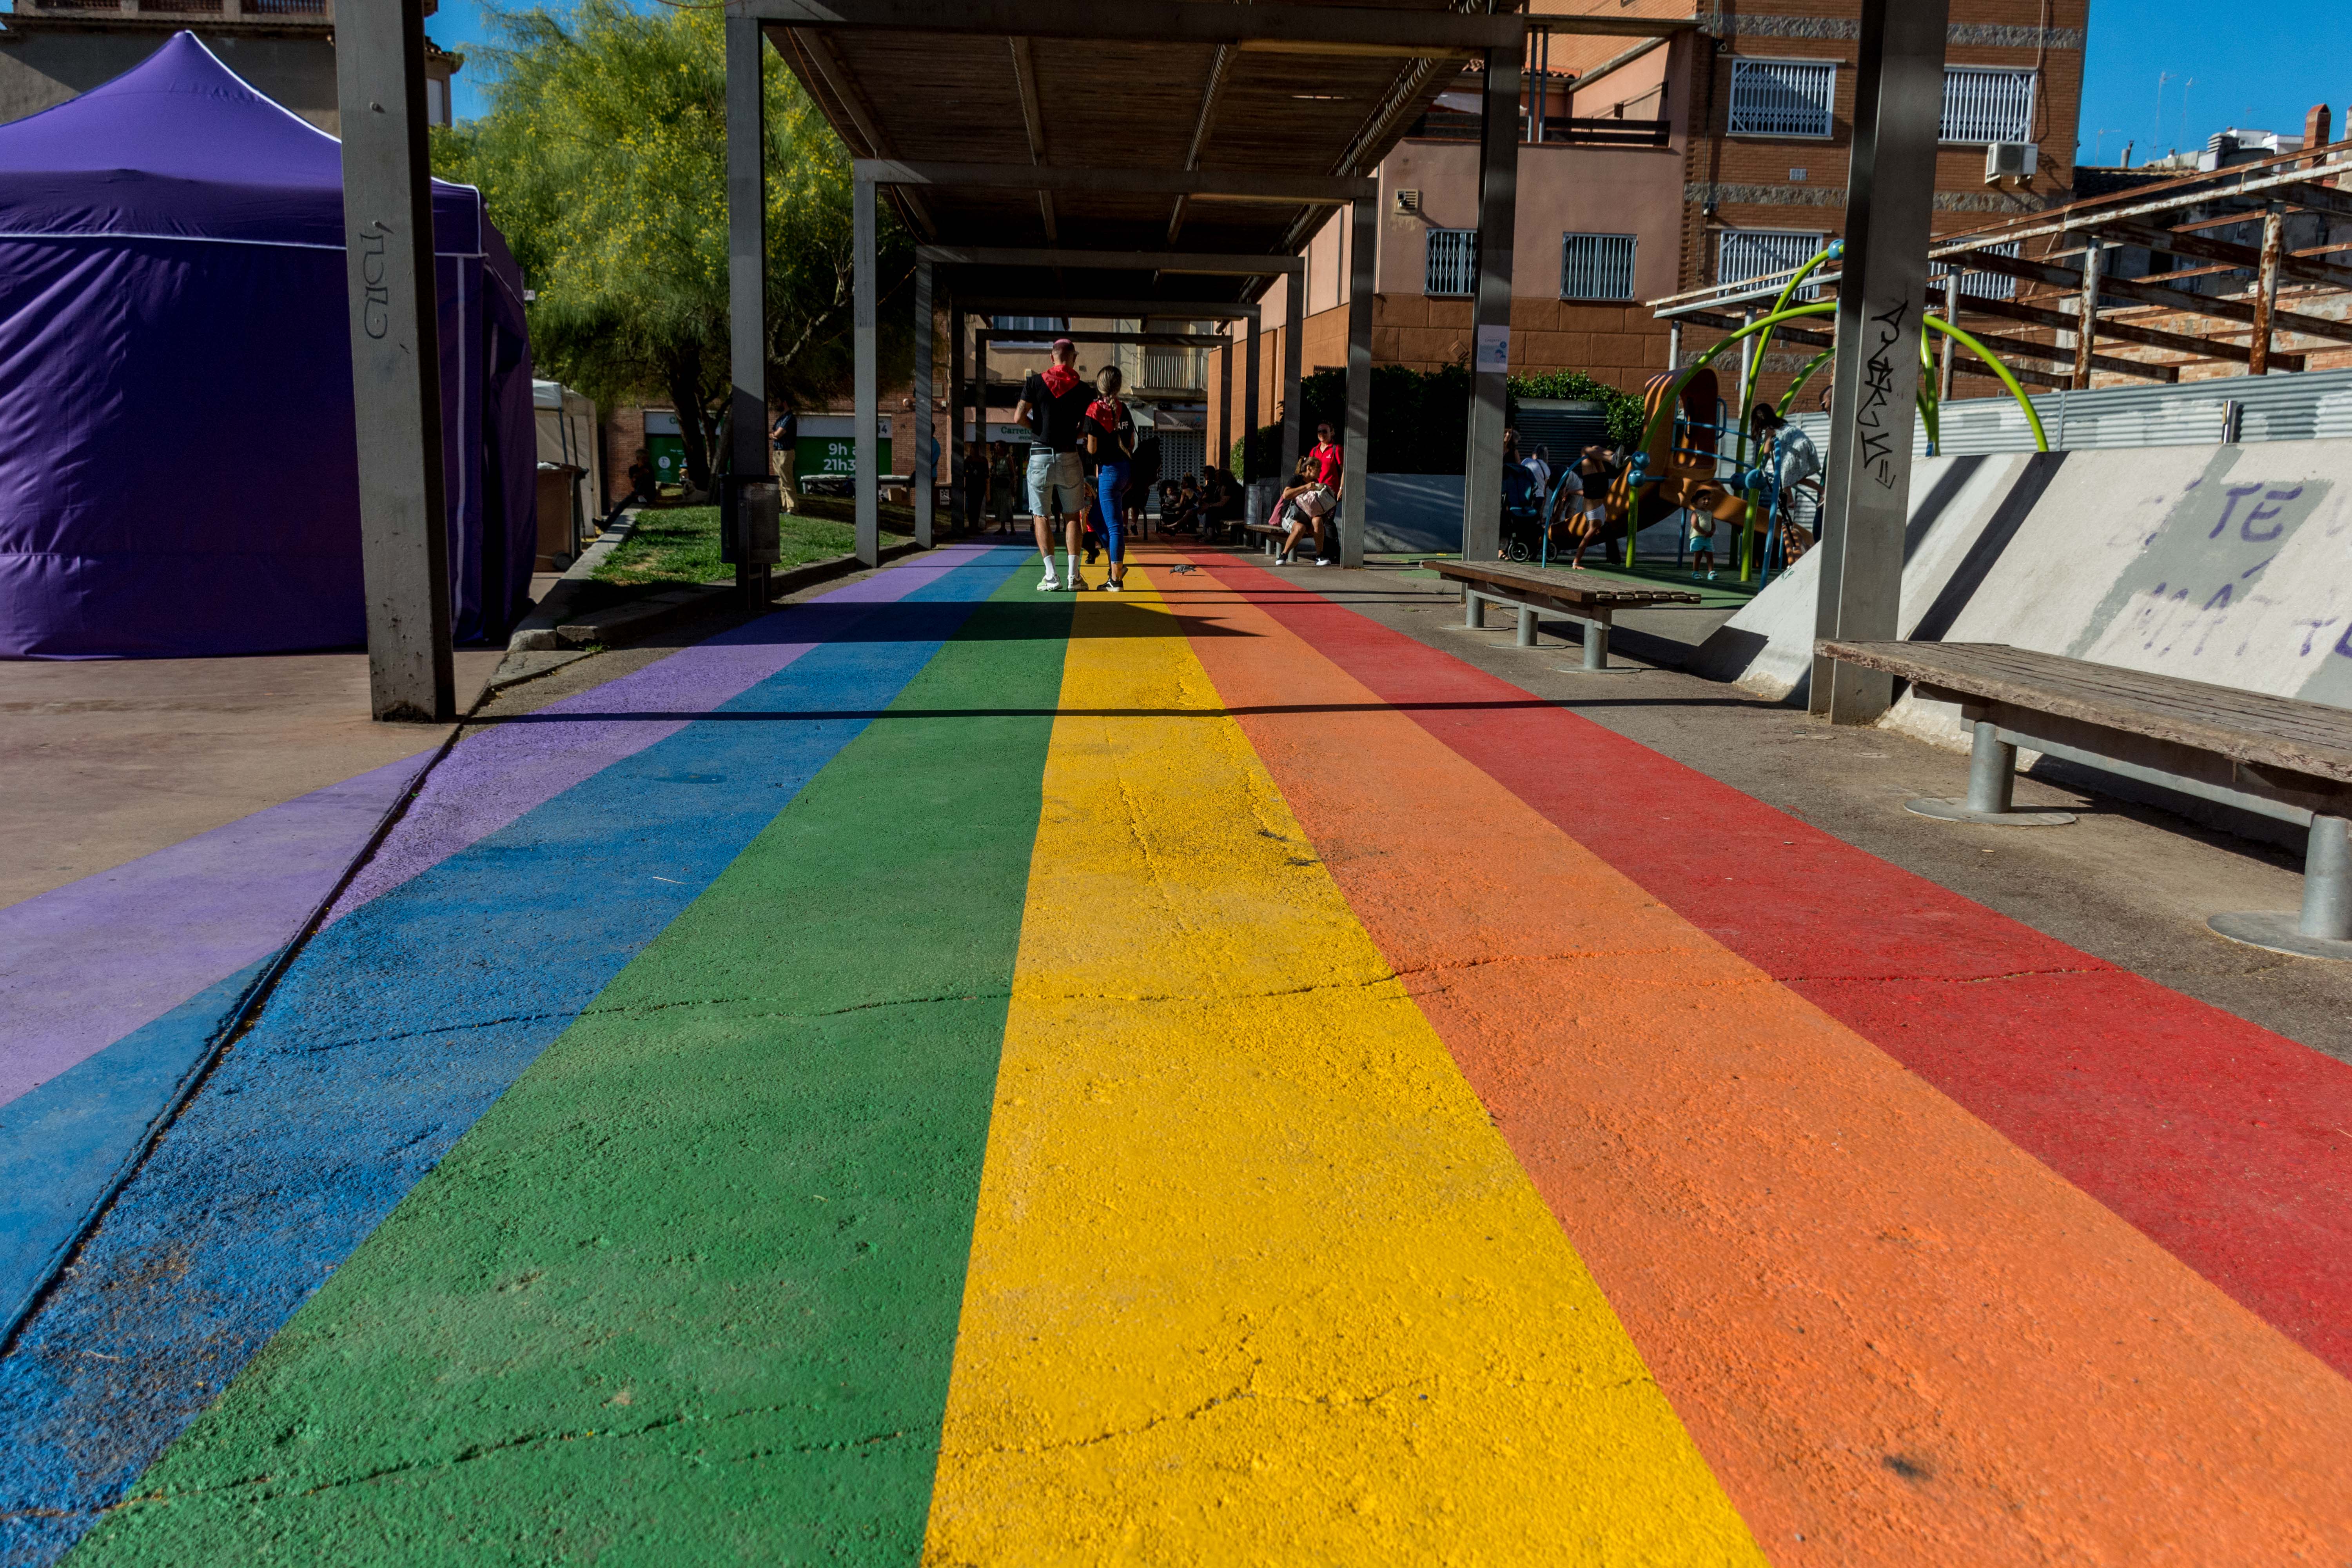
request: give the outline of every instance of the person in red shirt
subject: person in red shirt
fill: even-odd
[[[1342,489],[1343,449],[1333,441],[1333,428],[1328,422],[1318,426],[1316,442],[1307,455],[1316,461],[1318,481],[1337,493]]]
[[[1087,407],[1079,426],[1087,453],[1096,460],[1099,509],[1108,561],[1107,592],[1123,591],[1123,528],[1127,490],[1139,435],[1131,412],[1118,396],[1123,387],[1123,373],[1115,365],[1105,365],[1097,375],[1097,397]]]

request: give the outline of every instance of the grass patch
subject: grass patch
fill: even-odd
[[[732,581],[734,568],[720,560],[719,510],[716,505],[649,510],[639,512],[635,530],[593,573],[597,581],[626,584],[667,582],[696,584]],[[850,553],[855,544],[853,502],[805,496],[799,514],[786,513],[780,521],[780,566],[788,567]],[[883,533],[911,536],[913,525],[911,508],[885,506],[880,510]]]

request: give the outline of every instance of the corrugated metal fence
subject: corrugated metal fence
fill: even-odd
[[[2239,405],[2237,439],[2246,443],[2352,437],[2352,368],[2259,376],[2240,376],[2191,383],[2048,393],[2032,398],[2053,449],[2076,450],[2219,443],[2224,440],[2229,402]],[[2034,450],[2031,429],[2013,398],[1970,398],[1947,405],[1941,418],[1941,451],[1948,456]],[[1792,419],[1825,445],[1830,417],[1814,412]],[[1925,427],[1916,427],[1915,457],[1927,454]]]

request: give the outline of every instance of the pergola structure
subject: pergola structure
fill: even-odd
[[[1465,549],[1491,550],[1497,536],[1519,93],[1528,18],[1426,0],[1383,4],[1232,4],[1176,0],[728,0],[730,142],[752,164],[760,143],[759,41],[772,42],[854,153],[858,201],[856,315],[857,551],[870,561],[877,550],[873,202],[887,197],[917,238],[915,405],[930,408],[934,304],[956,318],[986,299],[1049,301],[1051,314],[1100,312],[1107,300],[1202,320],[1256,304],[1273,277],[1300,276],[1299,249],[1333,205],[1350,208],[1354,242],[1345,447],[1348,472],[1367,474],[1377,163],[1469,61],[1481,67],[1486,107],[1482,186],[1483,269],[1476,301],[1478,360],[1467,469]],[[736,468],[755,471],[764,405],[756,266],[761,233],[756,174],[729,188],[736,267],[751,269],[735,304]],[[913,470],[919,538],[927,537],[937,458],[924,416]],[[1298,332],[1286,334],[1285,459],[1298,447]],[[1344,559],[1361,562],[1365,486],[1349,484],[1340,519]],[[1639,33],[1654,23],[1561,18],[1582,30]],[[1286,289],[1295,328],[1303,290]]]
[[[2352,268],[2334,259],[2352,250],[2333,230],[2352,215],[2352,193],[2338,187],[2352,172],[2352,142],[2340,142],[2102,194],[1947,236],[1930,246],[1929,259],[1943,271],[1935,290],[1947,319],[1960,322],[2029,383],[2087,389],[2095,372],[2168,384],[2200,375],[2302,371],[2310,351],[2282,349],[2282,336],[2326,347],[2352,344],[2343,296],[2352,289]],[[1654,315],[1672,323],[1734,331],[1776,297],[1791,273],[1786,269],[1756,279],[1696,289],[1653,302]],[[2112,259],[2121,247],[2136,247],[2169,261],[2143,277],[2119,276]],[[1938,373],[1941,395],[1949,398],[1958,366],[1947,339]],[[1781,329],[1781,341],[1826,346],[1822,334]],[[2243,283],[2221,293],[2195,281],[2232,274]],[[1840,271],[1826,267],[1808,280],[1834,288]],[[2289,238],[2300,227],[2318,243],[2296,246]],[[2302,287],[2281,306],[2282,287]]]

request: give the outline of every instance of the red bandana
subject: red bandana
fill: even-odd
[[[1073,369],[1055,363],[1047,366],[1042,373],[1042,379],[1048,394],[1057,398],[1066,395],[1079,384],[1080,378]]]
[[[1107,431],[1116,428],[1123,412],[1119,400],[1115,398],[1099,398],[1089,405],[1086,415]]]

